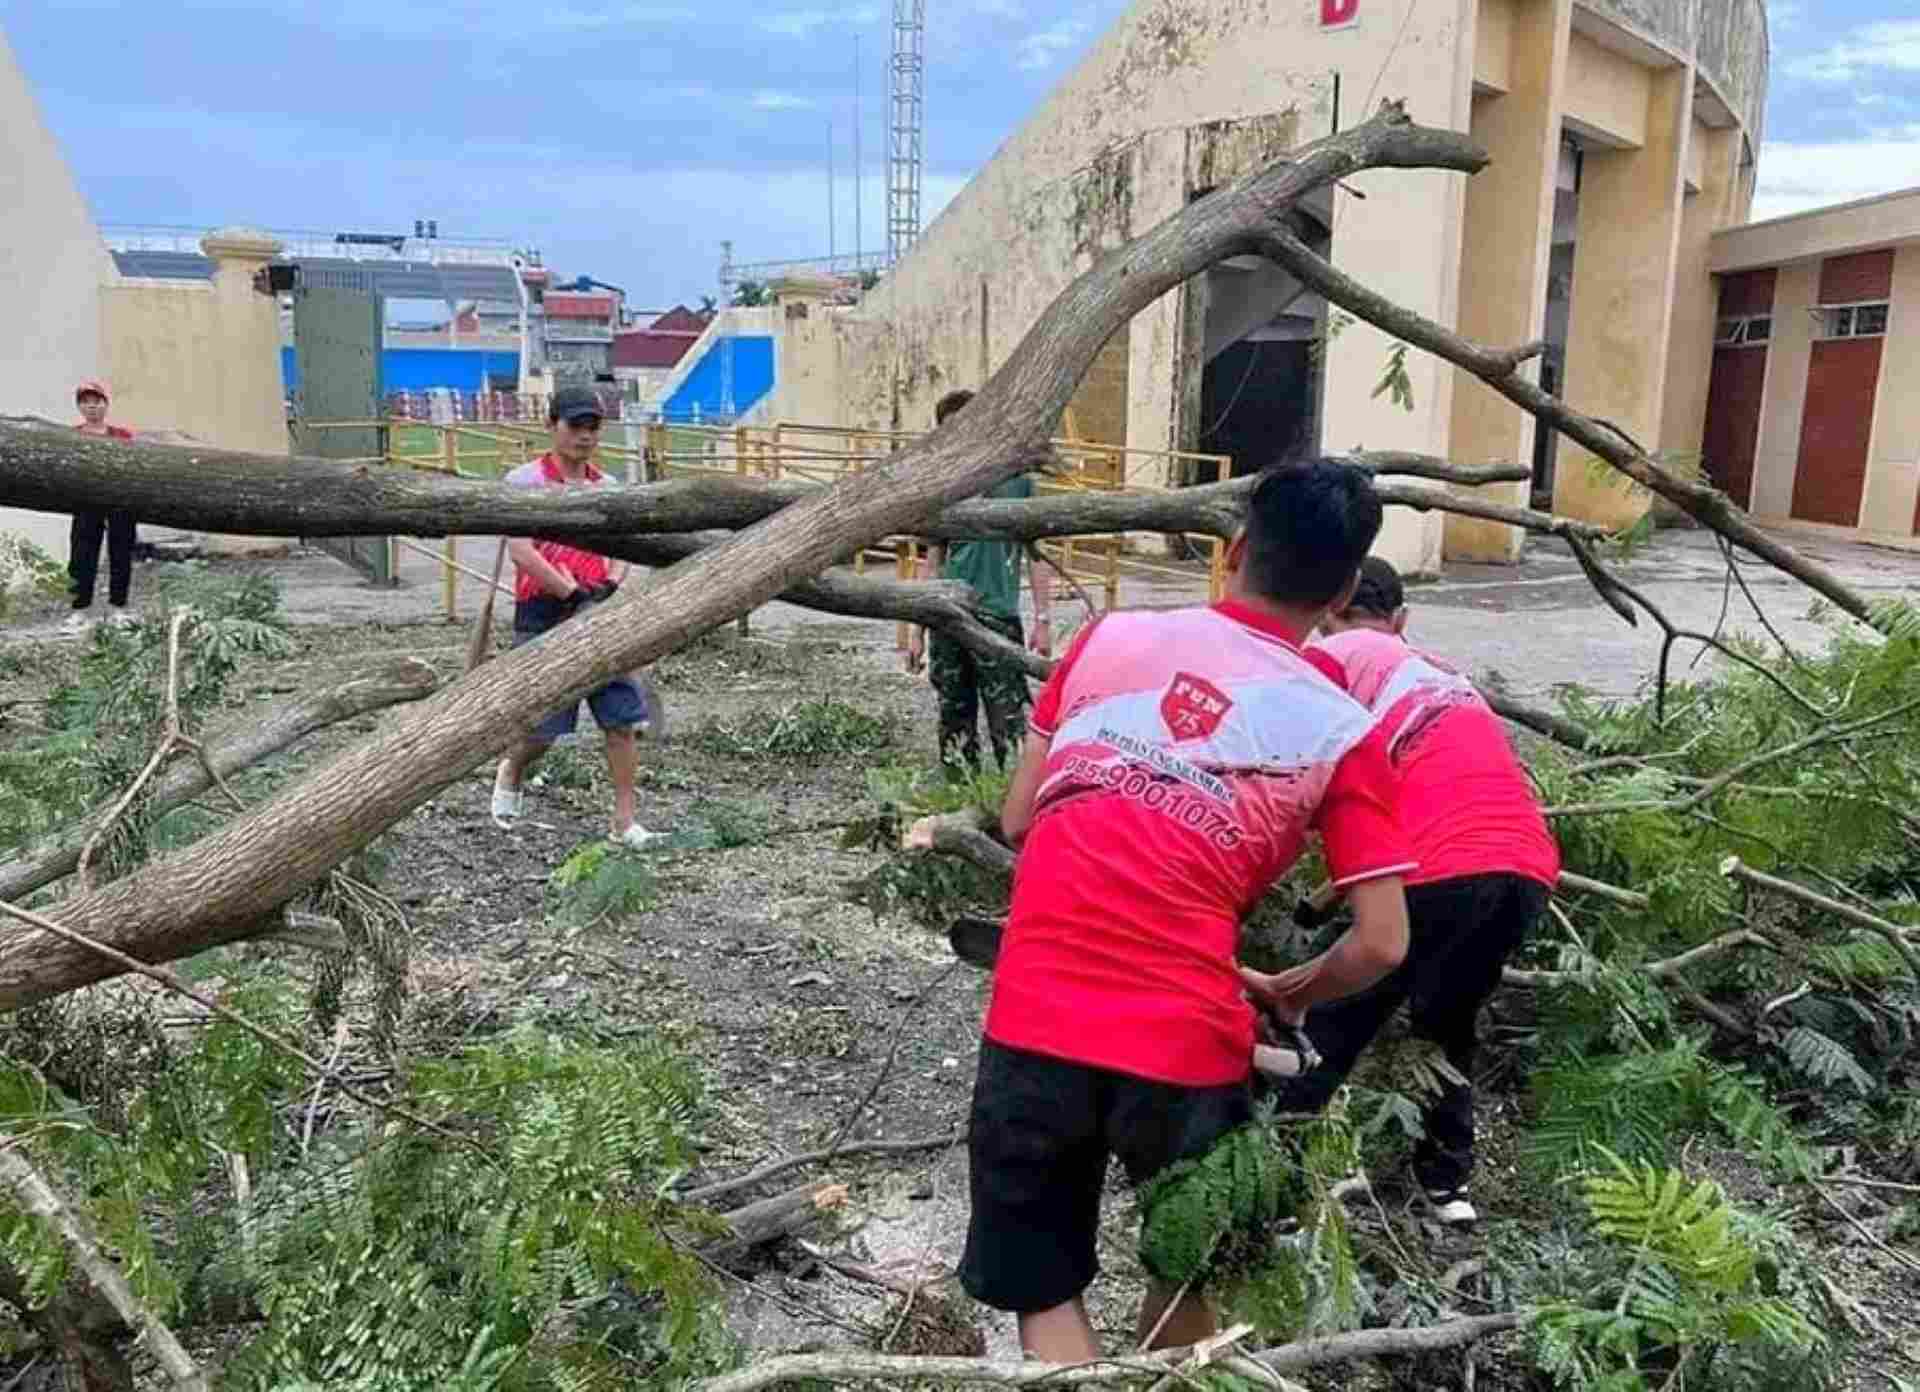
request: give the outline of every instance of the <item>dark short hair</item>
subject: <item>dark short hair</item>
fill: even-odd
[[[1256,594],[1275,601],[1303,605],[1324,605],[1334,600],[1354,577],[1381,529],[1383,510],[1368,474],[1353,464],[1322,458],[1312,458],[1267,469],[1254,489],[1248,508],[1243,575]]]
[[[1405,589],[1399,573],[1387,560],[1370,555],[1362,563],[1359,582],[1348,608],[1384,618],[1391,618],[1405,607]]]
[[[975,398],[972,391],[963,389],[951,392],[940,398],[934,409],[935,425],[943,425],[948,418],[970,403]]]

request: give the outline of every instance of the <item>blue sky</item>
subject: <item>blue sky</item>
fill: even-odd
[[[864,60],[865,245],[882,239],[881,104],[891,15],[887,0],[550,0],[170,0],[154,6],[95,0],[0,0],[0,22],[99,220],[208,226],[232,222],[320,230],[409,230],[415,217],[437,217],[443,235],[497,236],[543,248],[549,266],[623,285],[638,305],[690,300],[711,289],[723,237],[744,260],[823,254],[827,248],[827,125],[834,122],[840,175],[836,243],[845,251],[855,239],[850,165],[855,36]],[[1909,0],[1773,0],[1773,82],[1756,217],[1920,183],[1920,23]],[[1120,12],[1127,0],[929,0],[927,216],[952,194]]]

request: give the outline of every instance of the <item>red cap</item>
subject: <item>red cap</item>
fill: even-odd
[[[75,389],[75,399],[87,394],[96,394],[107,400],[111,401],[111,394],[106,384],[98,379],[87,379],[80,382]]]

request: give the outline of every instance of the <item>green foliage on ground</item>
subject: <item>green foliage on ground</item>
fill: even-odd
[[[878,754],[895,746],[903,732],[898,721],[890,715],[869,713],[835,698],[821,697],[789,703],[726,720],[711,717],[693,729],[686,739],[695,747],[719,757],[738,759],[815,760]]]

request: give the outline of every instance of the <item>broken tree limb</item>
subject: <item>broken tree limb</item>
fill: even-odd
[[[1770,947],[1768,941],[1745,929],[1739,929],[1719,936],[1677,955],[1632,969],[1655,980],[1672,979],[1694,966],[1745,946]],[[1503,972],[1503,982],[1508,985],[1528,989],[1577,984],[1588,979],[1588,974],[1580,971],[1534,970],[1508,967]]]
[[[1112,334],[1172,289],[1220,261],[1252,249],[1311,192],[1370,167],[1478,172],[1487,156],[1461,134],[1415,126],[1400,108],[1392,108],[1192,203],[1079,277],[1049,307],[965,411],[886,461],[794,502],[742,532],[493,661],[384,723],[383,728],[184,850],[156,859],[133,874],[61,903],[61,921],[76,933],[155,963],[232,941],[551,711],[752,609],[864,544],[922,528],[931,517],[1049,459],[1052,426]],[[12,1009],[118,973],[125,967],[69,939],[15,931],[0,935],[0,1010]],[[21,503],[20,489],[34,489],[39,507],[72,508],[74,495],[61,487],[63,449],[51,432],[6,431],[0,467],[0,502]],[[263,489],[283,519],[306,483],[285,471]],[[136,470],[151,482],[174,453],[157,449]],[[119,491],[114,505],[142,508]],[[201,493],[209,508],[227,501]]]
[[[1901,926],[1789,880],[1748,867],[1738,855],[1728,855],[1719,867],[1722,875],[1766,892],[1791,899],[1820,910],[1873,933],[1887,941],[1903,959],[1911,975],[1920,981],[1920,952],[1908,940]]]
[[[696,1392],[752,1392],[806,1380],[983,1383],[1008,1386],[1108,1384],[1156,1379],[1183,1366],[1194,1350],[1186,1347],[1072,1365],[1017,1360],[881,1355],[858,1352],[797,1354],[755,1361],[749,1367],[696,1384]],[[1274,1374],[1365,1358],[1403,1355],[1460,1347],[1526,1326],[1534,1317],[1529,1310],[1448,1320],[1431,1326],[1373,1329],[1303,1340],[1243,1357]]]
[[[150,793],[149,810],[158,813],[183,804],[214,786],[207,768],[224,780],[321,729],[428,695],[438,683],[433,668],[415,658],[398,658],[357,673],[339,683],[276,705],[265,713],[235,721],[202,739],[207,760],[182,763],[158,777]],[[0,899],[15,901],[75,871],[83,849],[101,825],[104,814],[96,814],[24,847],[0,863]]]
[[[766,1243],[807,1230],[845,1206],[849,1191],[844,1185],[821,1180],[720,1215],[728,1230],[728,1235],[698,1249],[704,1258],[722,1265],[739,1259],[752,1249]]]
[[[1616,428],[1581,413],[1519,374],[1521,352],[1487,348],[1392,302],[1336,269],[1285,227],[1275,223],[1253,248],[1328,300],[1387,333],[1472,373],[1488,386],[1643,487],[1672,503],[1708,528],[1797,579],[1869,627],[1874,621],[1868,601],[1821,564],[1761,529],[1719,489],[1670,474]]]
[[[61,1196],[22,1153],[16,1138],[0,1136],[0,1177],[23,1210],[44,1222],[57,1234],[90,1283],[113,1308],[127,1327],[138,1335],[180,1392],[208,1392],[209,1382],[168,1327],[142,1303],[113,1259],[104,1251],[87,1217]]]
[[[1527,705],[1499,692],[1481,688],[1481,694],[1493,710],[1504,719],[1529,729],[1542,736],[1580,752],[1592,752],[1593,740],[1590,734],[1580,726],[1556,713]]]

